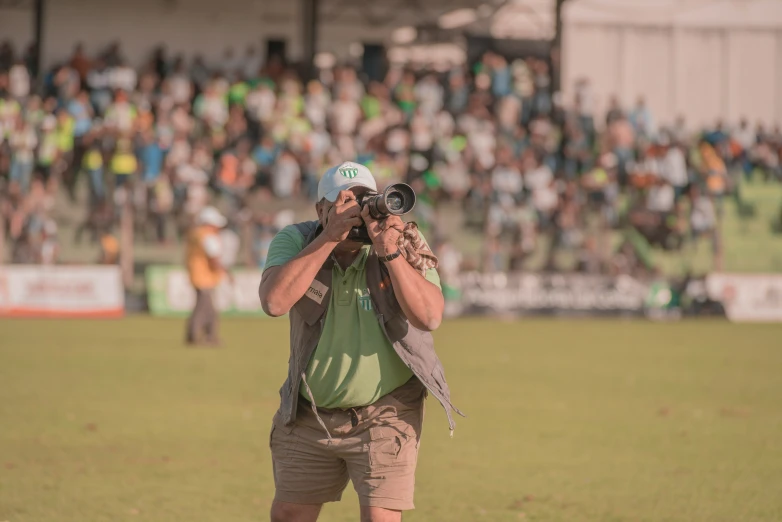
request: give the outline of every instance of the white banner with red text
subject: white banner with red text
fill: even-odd
[[[57,266],[35,265],[11,265],[0,267],[0,316],[27,317],[64,317],[107,318],[122,317],[124,313],[124,292],[119,266]]]
[[[745,274],[711,273],[706,278],[706,286],[709,296],[713,299],[722,303],[727,317],[730,321],[749,322],[782,322],[782,275],[768,274]]]

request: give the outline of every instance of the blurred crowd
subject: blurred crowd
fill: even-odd
[[[577,81],[574,100],[566,105],[552,87],[548,62],[534,58],[511,60],[490,52],[474,65],[437,73],[421,68],[390,67],[383,81],[371,81],[350,65],[317,71],[309,80],[276,58],[264,63],[254,46],[240,52],[228,48],[219,63],[208,64],[200,57],[169,56],[160,47],[140,69],[128,66],[117,43],[92,57],[77,45],[70,60],[40,74],[34,74],[31,62],[6,43],[0,47],[0,214],[13,263],[54,263],[58,256],[58,226],[52,210],[63,194],[85,215],[74,240],[88,239],[101,244],[101,262],[116,263],[119,246],[117,231],[123,208],[131,207],[138,241],[166,243],[180,238],[200,208],[219,201],[247,255],[240,262],[262,267],[273,233],[296,218],[293,211],[269,212],[268,208],[295,208],[313,200],[320,174],[345,159],[367,164],[381,187],[401,180],[412,185],[419,197],[414,217],[440,254],[445,278],[451,277],[466,265],[488,271],[518,269],[537,256],[544,270],[639,275],[655,271],[649,253],[651,248],[686,251],[701,238],[710,241],[715,255],[720,252],[719,224],[725,196],[737,196],[738,176],[781,179],[782,132],[744,121],[731,128],[719,121],[713,128],[692,132],[682,119],[660,126],[642,98],[628,109],[613,98],[605,114],[595,114],[596,101],[588,78]],[[482,239],[481,255],[471,260],[461,255],[460,229]],[[79,198],[80,187],[89,187],[89,199]]]

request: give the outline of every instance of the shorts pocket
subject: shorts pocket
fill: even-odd
[[[415,447],[415,434],[410,425],[400,423],[399,426],[384,425],[370,428],[369,459],[371,469],[377,469],[397,466],[405,464],[405,458],[406,450],[412,446]]]
[[[276,460],[289,460],[295,449],[298,442],[298,434],[293,433],[294,425],[288,426],[282,425],[278,423],[278,417],[275,415],[270,432],[269,439],[269,446],[272,453],[272,458]]]

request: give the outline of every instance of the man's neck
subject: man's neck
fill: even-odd
[[[359,246],[359,248],[347,250],[334,250],[333,255],[335,260],[339,265],[343,271],[350,267],[360,253],[361,249]]]

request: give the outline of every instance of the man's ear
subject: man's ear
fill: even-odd
[[[321,223],[323,223],[324,219],[325,203],[325,199],[321,199],[320,201],[316,203],[315,207],[318,218]]]

